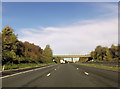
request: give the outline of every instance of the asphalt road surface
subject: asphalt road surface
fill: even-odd
[[[40,69],[22,73],[11,76],[3,77],[2,80],[2,86],[5,87],[118,87],[118,72],[113,71],[109,70],[102,69],[90,67],[74,64],[59,64],[48,67],[45,67]]]

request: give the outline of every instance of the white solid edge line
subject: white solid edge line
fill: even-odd
[[[42,67],[37,69],[34,69],[22,72],[16,73],[11,75],[3,76],[5,77],[0,77],[0,79],[1,79],[13,76],[25,73],[37,70],[49,67],[53,66],[55,65],[51,65],[51,66]]]

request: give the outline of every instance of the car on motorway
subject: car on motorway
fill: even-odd
[[[64,60],[60,60],[60,63],[63,64],[66,62]]]

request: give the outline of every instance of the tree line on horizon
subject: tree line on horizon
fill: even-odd
[[[19,41],[17,37],[17,35],[15,35],[14,30],[8,26],[4,27],[6,28],[3,28],[1,33],[0,34],[3,37],[0,37],[1,41],[2,39],[2,44],[0,41],[0,43],[2,46],[2,56],[1,55],[0,57],[2,57],[2,66],[3,65],[8,64],[6,65],[13,64],[28,63],[45,63],[52,62],[53,60],[53,53],[51,47],[50,49],[50,45],[46,45],[45,49],[43,49],[40,47],[32,43],[26,42],[28,41],[23,42]]]
[[[104,47],[100,46],[100,45],[95,48],[95,50],[90,53],[92,58],[92,60],[100,62],[118,62],[119,61],[120,63],[120,44],[119,44],[116,46],[112,44],[110,48],[106,47]]]
[[[23,42],[18,40],[17,35],[15,35],[14,30],[8,26],[7,26],[3,28],[1,33],[0,34],[0,57],[2,60],[2,65],[16,64],[25,63],[44,63],[53,62],[53,53],[51,47],[50,49],[50,45],[46,45],[45,49],[43,49],[40,47],[32,43],[26,42],[28,41]],[[120,45],[117,46],[113,45],[109,48],[107,47],[103,47],[99,45],[99,46],[96,47],[95,50],[90,53],[92,60],[100,62],[104,61],[115,62],[120,61]],[[55,60],[58,64],[60,62],[61,58],[55,58]],[[81,60],[85,59],[83,58],[79,59]]]

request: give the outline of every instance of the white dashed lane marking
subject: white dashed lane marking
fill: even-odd
[[[47,76],[48,77],[52,74],[50,73],[48,73]]]
[[[87,75],[89,75],[89,73],[85,72],[83,72]]]
[[[55,70],[56,70],[56,69],[55,68]]]

